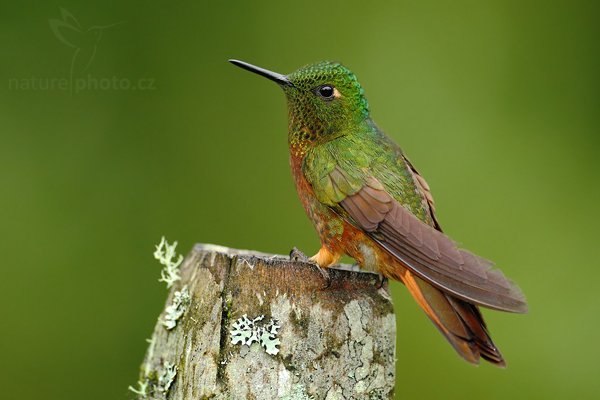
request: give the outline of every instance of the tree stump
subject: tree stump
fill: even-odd
[[[141,370],[140,385],[145,386],[137,398],[186,400],[195,399],[393,399],[395,377],[395,318],[390,296],[377,275],[352,271],[348,266],[330,270],[330,286],[316,266],[284,257],[211,245],[197,244],[183,262],[180,271],[181,277],[168,294],[167,305],[156,324]]]

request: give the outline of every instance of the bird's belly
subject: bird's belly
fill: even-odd
[[[307,215],[313,224],[320,238],[323,245],[325,245],[332,254],[342,254],[343,252],[340,241],[342,240],[344,229],[344,221],[334,212],[328,207],[323,204],[317,199],[311,186],[305,178],[301,168],[302,162],[300,158],[292,156],[290,159],[291,168],[299,198]]]
[[[311,193],[299,192],[299,196],[307,215],[313,224],[323,244],[334,254],[341,252],[341,240],[343,239],[344,227],[344,221],[334,212],[326,206],[319,202]]]

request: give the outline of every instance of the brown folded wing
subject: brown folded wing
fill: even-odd
[[[493,263],[458,247],[454,241],[440,231],[420,220],[388,194],[380,183],[374,178],[368,178],[363,188],[342,200],[339,204],[352,220],[378,243],[416,274],[442,290],[466,301],[497,310],[522,313],[527,311],[527,306],[523,295],[519,288],[507,279],[499,269],[493,269]]]
[[[429,185],[419,172],[415,168],[410,161],[406,156],[402,155],[402,157],[406,164],[410,169],[413,175],[415,182],[422,193],[426,201],[434,226],[437,230],[442,231],[441,227],[439,223],[435,214],[435,208],[434,201]]]

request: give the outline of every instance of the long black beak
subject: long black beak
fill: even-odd
[[[280,85],[289,86],[294,86],[286,76],[266,69],[261,68],[245,62],[233,59],[229,59],[228,61],[235,65],[239,67],[257,74],[267,78],[274,81]]]

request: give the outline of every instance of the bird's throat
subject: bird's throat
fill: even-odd
[[[316,144],[317,140],[317,135],[308,128],[304,126],[297,128],[291,126],[288,135],[288,142],[291,156],[296,157],[303,158],[307,151]]]

